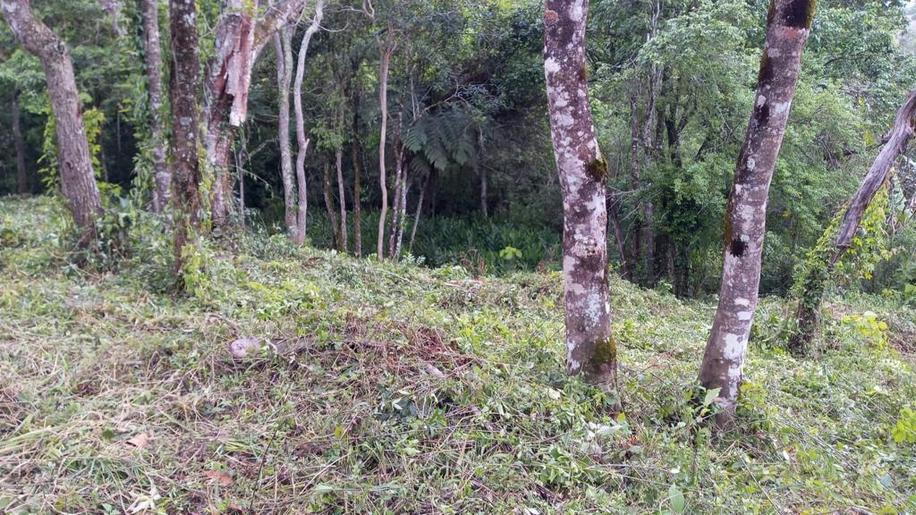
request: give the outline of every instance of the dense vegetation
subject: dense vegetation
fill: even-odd
[[[608,512],[741,513],[867,511],[903,514],[916,508],[914,428],[916,311],[879,296],[858,294],[829,302],[830,317],[816,360],[792,358],[780,346],[779,326],[791,307],[778,297],[764,300],[751,347],[739,430],[712,439],[707,423],[710,399],[695,387],[695,371],[714,306],[612,280],[615,327],[621,346],[624,414],[614,414],[614,399],[563,374],[561,281],[557,273],[515,273],[504,279],[475,279],[459,266],[427,269],[408,264],[366,262],[326,251],[294,248],[285,237],[247,236],[230,249],[212,245],[201,251],[210,265],[195,276],[192,295],[177,299],[162,290],[158,265],[149,256],[168,255],[169,241],[152,225],[136,232],[141,253],[123,262],[120,273],[90,273],[71,267],[59,247],[63,209],[46,199],[0,202],[0,407],[0,509],[12,512],[292,512]],[[257,336],[265,345],[263,352],[233,361],[225,346],[239,336]]]
[[[916,0],[0,0],[0,118],[0,210],[0,513],[595,513],[912,513],[916,509],[916,163],[909,148],[916,133]]]

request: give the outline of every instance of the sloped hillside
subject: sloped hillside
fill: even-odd
[[[787,307],[779,298],[763,301],[752,343],[738,431],[714,438],[707,427],[709,398],[694,383],[714,305],[683,301],[615,279],[612,285],[616,333],[620,340],[623,413],[615,413],[616,400],[564,376],[560,277],[555,274],[518,274],[505,279],[472,278],[462,269],[360,261],[329,252],[292,248],[283,238],[252,235],[233,243],[209,244],[196,254],[191,294],[179,297],[168,291],[168,242],[163,229],[144,219],[134,227],[132,249],[113,271],[71,267],[61,244],[61,212],[50,199],[0,200],[0,512],[299,513],[589,513],[601,512],[748,513],[904,513],[916,511],[916,450],[914,444],[916,381],[912,357],[916,312],[878,298],[860,297],[829,306],[832,314],[816,358],[798,361],[780,349],[778,335]],[[239,359],[229,354],[230,342],[257,339],[260,348]]]

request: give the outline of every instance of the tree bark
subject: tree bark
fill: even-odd
[[[408,248],[408,252],[412,254],[418,227],[424,205],[424,199],[430,179],[430,175],[427,175],[421,188],[417,204],[415,217],[413,221]]]
[[[341,241],[340,228],[335,210],[333,198],[330,171],[330,165],[326,162],[323,167],[323,187],[322,192],[329,224],[331,229],[333,240],[333,246],[339,249],[342,248]]]
[[[197,96],[200,83],[200,64],[196,23],[196,11],[195,0],[170,0],[171,68],[170,95],[172,114],[172,130],[171,153],[174,173],[172,199],[176,219],[175,228],[175,246],[176,272],[181,276],[184,272],[184,248],[199,227],[200,215],[199,187],[201,178],[198,155],[198,115]]]
[[[353,179],[353,208],[354,252],[357,257],[362,257],[361,218],[361,169],[359,165],[359,155],[357,139],[357,132],[358,128],[357,117],[359,115],[354,114],[353,133],[353,141],[351,145],[352,158],[354,178]],[[358,109],[358,105],[354,105],[354,109]]]
[[[398,150],[395,162],[396,168],[394,188],[394,205],[393,205],[390,231],[388,247],[388,254],[391,259],[396,259],[395,250],[397,234],[397,229],[399,225],[399,218],[401,211],[401,207],[400,202],[403,177],[403,156],[404,148],[399,144],[395,144]]]
[[[720,427],[729,426],[734,419],[749,335],[758,297],[768,194],[796,87],[803,50],[809,34],[815,1],[803,0],[772,0],[768,17],[766,38],[753,110],[736,168],[735,177],[726,210],[725,251],[718,306],[701,367],[700,382],[708,389],[720,389],[716,402],[721,408],[717,421]]]
[[[480,206],[482,214],[484,218],[489,218],[488,201],[488,178],[486,170],[481,164],[483,158],[484,142],[483,132],[478,129],[478,154],[474,162],[475,171],[480,180]]]
[[[292,159],[290,139],[290,90],[292,79],[292,43],[289,29],[283,28],[273,36],[277,65],[277,76],[279,101],[278,134],[281,162],[281,177],[284,190],[285,224],[289,237],[295,237],[297,218],[296,207],[296,190]]]
[[[388,206],[387,173],[385,159],[388,111],[387,98],[388,81],[390,61],[396,46],[387,40],[384,45],[380,45],[379,96],[379,103],[381,111],[381,117],[379,133],[379,164],[380,176],[379,180],[382,199],[377,238],[377,256],[380,260],[384,259],[384,237]]]
[[[340,217],[338,249],[342,252],[347,252],[348,248],[347,213],[346,209],[345,186],[343,170],[343,148],[339,147],[336,151],[336,173],[338,187],[339,205]]]
[[[884,184],[895,161],[906,149],[916,130],[916,90],[913,90],[898,111],[893,125],[884,145],[849,202],[837,232],[833,248],[823,252],[814,251],[815,255],[809,256],[808,268],[802,282],[803,290],[799,299],[795,317],[796,327],[788,343],[789,349],[796,354],[805,354],[818,329],[820,308],[824,292],[835,265],[851,244],[867,208],[880,188]]]
[[[169,203],[169,196],[171,185],[171,174],[166,162],[166,143],[163,116],[162,65],[158,4],[157,0],[143,0],[144,53],[149,101],[150,133],[151,154],[154,177],[154,182],[152,196],[152,208],[154,212],[161,213]]]
[[[11,102],[10,110],[12,121],[12,132],[16,156],[17,180],[17,189],[18,193],[24,195],[30,193],[30,187],[28,173],[26,165],[26,151],[25,142],[21,127],[21,113],[18,100],[19,92],[17,89],[13,94]]]
[[[96,221],[102,212],[101,199],[95,179],[88,142],[82,119],[80,102],[72,62],[66,44],[32,13],[29,0],[1,0],[0,7],[16,38],[27,51],[38,57],[44,69],[52,110],[55,120],[61,189],[80,232],[79,246],[84,246],[96,237]]]
[[[213,223],[218,226],[228,223],[234,211],[232,199],[232,176],[229,172],[229,163],[235,128],[241,125],[247,117],[247,104],[253,65],[261,49],[277,30],[288,24],[294,23],[305,6],[307,0],[285,0],[269,7],[262,18],[256,21],[254,16],[258,8],[258,2],[246,0],[227,0],[227,11],[221,16],[216,28],[215,56],[208,65],[209,70],[206,85],[208,103],[206,107],[207,129],[205,144],[208,164],[215,175],[211,204]]]
[[[608,388],[616,388],[617,352],[616,343],[612,336],[607,271],[607,222],[606,199],[607,165],[599,150],[588,101],[586,70],[586,48],[585,35],[588,0],[547,0],[544,18],[545,28],[545,70],[552,141],[563,194],[564,219],[563,260],[566,337],[567,351],[567,372]]]

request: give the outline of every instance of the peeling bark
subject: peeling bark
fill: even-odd
[[[169,196],[171,185],[171,173],[166,162],[166,144],[163,114],[162,65],[158,4],[157,0],[142,0],[144,37],[144,52],[149,102],[151,149],[154,178],[152,197],[152,208],[154,212],[161,213],[169,203]]]
[[[200,83],[198,37],[197,33],[195,0],[170,0],[171,64],[170,96],[172,113],[172,140],[171,145],[172,163],[174,168],[172,201],[176,218],[174,249],[176,261],[176,273],[183,274],[183,251],[185,246],[198,228],[200,219],[200,205],[199,188],[201,177],[198,155],[198,130],[199,126],[197,96]]]
[[[29,0],[1,0],[0,7],[16,38],[27,51],[39,58],[44,70],[55,124],[61,189],[80,232],[79,246],[85,246],[97,236],[95,224],[102,211],[99,191],[95,179],[88,142],[82,119],[80,102],[72,62],[65,42],[33,14]]]
[[[567,372],[608,388],[616,388],[617,348],[612,336],[607,271],[607,222],[606,197],[607,165],[599,150],[588,101],[586,70],[585,34],[588,0],[547,0],[544,17],[545,29],[545,71],[552,141],[563,194],[564,220],[563,261],[567,359]]]
[[[795,317],[796,328],[788,343],[789,350],[797,354],[805,354],[810,343],[816,334],[819,323],[819,314],[824,291],[835,265],[851,244],[863,217],[870,203],[883,184],[887,181],[889,172],[897,158],[905,153],[909,142],[913,137],[916,126],[916,90],[913,90],[897,113],[894,123],[884,145],[849,202],[839,227],[833,249],[818,256],[811,256],[818,261],[811,263],[802,281],[803,291],[799,299]]]
[[[726,211],[725,252],[718,306],[701,367],[700,381],[705,388],[720,388],[716,402],[722,409],[717,420],[720,427],[729,425],[734,419],[749,335],[757,304],[769,188],[776,165],[796,87],[803,52],[810,30],[810,17],[807,13],[801,23],[797,12],[813,10],[813,2],[798,0],[773,0],[768,18],[766,39],[753,110],[736,168],[735,176]]]

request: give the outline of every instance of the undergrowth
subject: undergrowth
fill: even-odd
[[[341,513],[797,513],[857,512],[904,513],[916,511],[916,450],[911,436],[916,388],[913,360],[916,313],[885,298],[860,295],[827,303],[830,317],[814,357],[796,360],[783,349],[778,332],[791,307],[779,298],[763,299],[749,352],[738,428],[716,437],[708,429],[709,396],[694,385],[714,306],[612,280],[615,327],[620,346],[623,413],[615,411],[616,399],[563,375],[561,279],[557,272],[511,274],[503,279],[477,278],[460,266],[431,268],[354,259],[327,251],[294,248],[284,238],[253,235],[201,246],[189,294],[179,297],[169,290],[169,246],[162,230],[143,230],[138,220],[134,247],[116,270],[72,267],[64,247],[62,209],[47,199],[0,201],[0,512],[147,513]],[[258,338],[262,351],[233,360],[226,345],[240,337]]]

